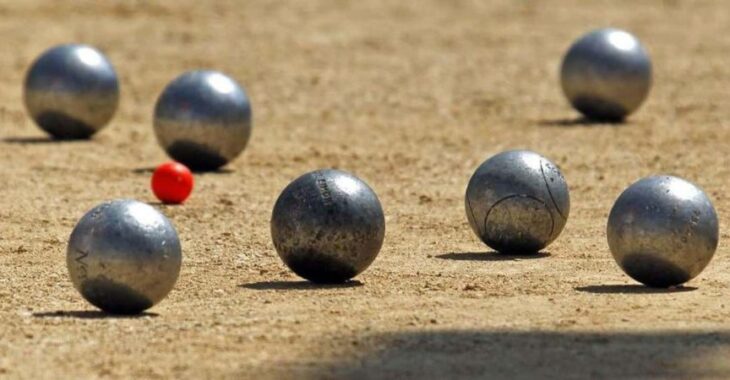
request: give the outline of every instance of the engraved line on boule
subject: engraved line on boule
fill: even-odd
[[[552,213],[550,213],[546,203],[542,200],[536,197],[526,194],[513,194],[515,195],[510,195],[500,199],[491,206],[488,211],[484,219],[484,230],[486,234],[487,228],[487,221],[491,212],[496,206],[505,201],[514,198],[528,198],[536,201],[542,204],[548,212],[551,218],[551,230],[549,236],[553,235],[555,223]]]
[[[567,220],[567,219],[563,214],[560,208],[554,198],[552,193],[550,189],[550,187],[544,172],[544,162],[542,159],[540,167],[542,176],[544,181],[546,185],[547,190],[551,200],[555,207],[558,213],[562,218]]]
[[[479,234],[481,237],[482,233],[481,228],[479,228],[479,224],[475,222],[477,222],[477,220],[474,214],[472,206],[471,206],[469,197],[467,195],[466,200],[467,206],[471,215],[472,218],[479,229]],[[486,224],[486,219],[485,222]]]
[[[79,249],[75,249],[78,254],[78,256],[73,260],[80,266],[78,266],[80,273],[79,277],[82,281],[87,279],[88,277],[88,270],[86,262],[83,260],[86,259],[89,255],[90,254]]]

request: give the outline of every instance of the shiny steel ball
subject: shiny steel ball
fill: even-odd
[[[337,170],[318,170],[301,176],[286,187],[276,201],[271,221],[271,232],[274,245],[283,262],[298,275],[313,282],[322,283],[338,283],[351,279],[365,270],[376,258],[384,240],[385,222],[381,205],[374,191],[363,181],[351,174]]]
[[[117,75],[112,65],[104,55],[94,48],[86,45],[71,44],[54,47],[42,54],[32,65],[25,78],[24,91],[24,102],[31,116],[38,126],[54,137],[60,139],[81,139],[88,138],[108,124],[117,109],[120,91]]]
[[[652,84],[652,66],[649,56],[637,38],[627,32],[616,29],[599,29],[585,35],[572,45],[563,60],[561,70],[561,81],[563,92],[576,109],[588,118],[597,120],[620,121],[633,112],[645,101]]]
[[[536,153],[523,150],[514,150],[497,154],[481,164],[471,178],[467,187],[465,201],[467,218],[472,229],[484,243],[498,252],[510,254],[526,254],[535,253],[547,246],[558,237],[567,221],[570,208],[569,190],[564,177],[552,162]]]
[[[719,240],[718,218],[712,203],[705,193],[695,185],[683,179],[670,176],[654,176],[642,179],[628,187],[618,198],[609,215],[607,231],[608,243],[614,258],[620,267],[632,278],[646,285],[654,287],[668,287],[682,284],[697,276],[709,263],[715,252]]]
[[[154,113],[154,129],[159,143],[173,159],[182,163],[194,170],[216,170],[237,157],[245,148],[250,136],[252,125],[252,113],[248,97],[242,88],[231,78],[219,72],[213,71],[192,71],[182,75],[169,84],[157,100]]]
[[[133,314],[142,312],[162,300],[172,289],[179,275],[182,259],[180,242],[176,230],[167,218],[151,206],[132,200],[115,200],[100,204],[83,216],[72,232],[67,250],[67,265],[72,282],[85,299],[97,307],[107,312],[121,314]]]

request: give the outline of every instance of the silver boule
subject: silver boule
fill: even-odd
[[[318,170],[306,174],[295,180],[286,187],[276,201],[271,220],[271,231],[273,243],[279,255],[286,265],[300,276],[311,281],[321,283],[336,283],[348,280],[363,272],[374,260],[378,254],[384,240],[385,222],[383,211],[379,200],[373,190],[363,181],[351,174],[338,170]]]
[[[24,86],[24,100],[27,110],[38,126],[54,137],[60,139],[81,139],[88,138],[108,124],[116,111],[119,101],[119,84],[115,70],[107,58],[95,48],[85,45],[69,44],[54,47],[46,51],[32,64],[26,76]]]
[[[67,265],[71,279],[75,287],[87,301],[107,312],[121,314],[133,314],[142,312],[162,300],[172,289],[179,275],[182,259],[180,242],[176,230],[165,216],[147,204],[132,200],[115,200],[100,204],[83,216],[71,234],[67,250]]]
[[[471,178],[466,191],[465,202],[467,218],[472,229],[485,244],[499,252],[513,254],[525,254],[538,252],[557,238],[566,224],[570,209],[569,191],[565,179],[557,167],[549,160],[534,152],[522,150],[514,150],[500,153],[490,158],[480,165]]]
[[[598,120],[620,121],[633,112],[645,101],[652,84],[652,66],[649,56],[638,39],[629,33],[618,29],[607,28],[593,31],[583,36],[572,45],[563,59],[561,70],[561,81],[563,92],[576,109],[588,118]]]
[[[154,111],[154,130],[159,143],[173,159],[182,163],[194,170],[216,170],[236,158],[245,149],[250,136],[252,124],[252,114],[249,100],[243,89],[231,78],[219,72],[213,71],[192,71],[179,76],[166,87],[158,99]]]
[[[697,276],[708,264],[713,256],[718,244],[719,235],[718,218],[711,201],[703,191],[695,185],[683,179],[671,176],[652,176],[640,180],[629,187],[619,196],[608,217],[607,235],[609,247],[615,260],[625,273],[634,279],[646,285],[654,287],[668,287],[682,284]]]

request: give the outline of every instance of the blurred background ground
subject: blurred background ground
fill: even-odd
[[[728,151],[730,147],[730,4],[723,1],[538,1],[336,0],[288,1],[0,1],[0,32],[5,52],[0,59],[0,378],[173,378],[584,378],[588,377],[729,378],[730,335],[728,229],[723,221],[730,211]],[[76,220],[97,203],[120,196],[154,202],[148,187],[150,169],[167,159],[153,138],[151,114],[154,101],[164,85],[182,71],[209,67],[229,73],[246,87],[253,103],[255,122],[249,149],[223,172],[197,176],[196,190],[186,206],[161,208],[176,224],[184,246],[184,264],[179,283],[167,299],[139,318],[114,318],[94,311],[73,289],[65,269],[65,245]],[[269,213],[280,190],[300,173],[322,167],[336,167],[356,173],[378,192],[387,216],[386,242],[378,259],[354,286],[318,287],[299,281],[280,263],[269,238]],[[622,189],[640,177],[657,173],[676,174],[698,183],[713,198],[721,219],[721,243],[713,263],[683,291],[652,291],[633,284],[613,263],[605,239],[606,214]],[[494,255],[471,234],[463,209],[464,188],[475,167],[488,156],[512,147],[536,150],[559,164],[571,187],[572,208],[568,225],[546,255],[525,259]],[[121,76],[122,102],[114,121],[90,142],[49,142],[24,113],[21,86],[27,66],[46,48],[62,42],[85,42],[99,47],[111,58]],[[655,85],[646,104],[624,125],[582,125],[561,95],[556,70],[569,43],[589,29],[612,25],[632,31],[644,42],[654,61]]]

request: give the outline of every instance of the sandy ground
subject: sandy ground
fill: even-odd
[[[730,198],[724,191],[730,178],[730,4],[724,1],[530,1],[345,0],[278,1],[0,1],[0,33],[4,47],[0,68],[0,378],[415,378],[730,378],[729,226],[723,222],[730,211]],[[256,124],[248,150],[222,172],[196,176],[197,188],[186,206],[160,208],[175,222],[184,246],[182,275],[169,298],[138,318],[111,317],[96,311],[72,288],[65,267],[66,240],[79,217],[102,200],[125,197],[155,202],[148,188],[150,168],[167,159],[153,138],[151,114],[154,101],[166,83],[181,72],[195,67],[225,70],[246,86],[253,103]],[[378,192],[386,212],[387,236],[378,260],[349,286],[313,286],[294,277],[278,259],[269,236],[269,214],[281,189],[297,175],[321,167],[336,167],[356,173]],[[640,177],[657,173],[677,174],[698,183],[712,196],[721,219],[721,243],[715,258],[702,275],[677,291],[655,291],[633,284],[612,261],[605,238],[606,216],[619,192]],[[488,251],[469,230],[463,207],[464,188],[472,172],[488,156],[509,148],[531,148],[559,163],[571,187],[572,209],[566,230],[545,254],[530,258],[503,257]],[[108,127],[89,142],[50,142],[26,116],[20,96],[25,69],[47,46],[68,41],[88,42],[104,50],[119,70],[123,94],[119,112]],[[626,28],[640,37],[654,58],[655,85],[646,104],[624,125],[581,125],[561,95],[556,73],[562,55],[573,39],[592,28],[609,25]]]

